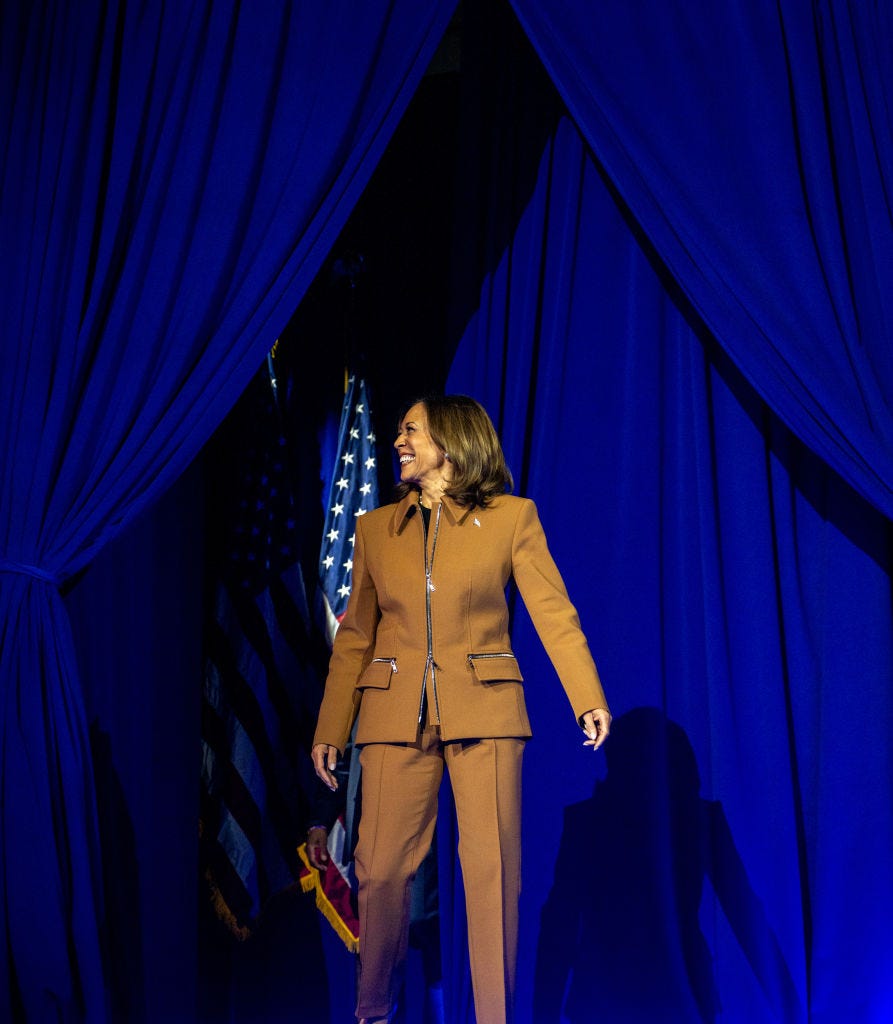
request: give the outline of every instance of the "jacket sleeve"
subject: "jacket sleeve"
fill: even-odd
[[[324,692],[313,742],[332,744],[343,754],[358,710],[361,695],[355,684],[372,657],[380,614],[377,592],[366,562],[363,520],[362,516],[356,519],[351,591],[345,615],[336,633]]]
[[[587,711],[608,706],[598,673],[576,611],[568,596],[564,582],[549,551],[545,535],[533,500],[524,499],[516,522],[512,546],[512,570],[519,591],[539,637],[555,669],[578,720]]]

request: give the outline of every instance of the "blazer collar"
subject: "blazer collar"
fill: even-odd
[[[417,514],[419,492],[413,489],[399,502],[395,506],[393,521],[395,533],[401,533],[410,519]],[[460,505],[448,496],[444,496],[442,500],[444,514],[452,525],[461,524],[471,512],[473,507],[465,507]]]

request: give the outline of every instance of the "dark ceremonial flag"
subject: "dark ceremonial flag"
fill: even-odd
[[[298,554],[293,473],[286,415],[287,395],[280,395],[271,356],[217,435],[219,476],[211,495],[215,521],[223,525],[216,543],[209,541],[209,561],[213,566],[205,628],[202,721],[201,862],[217,911],[237,936],[248,937],[270,897],[299,882],[300,864],[295,848],[306,824],[307,795],[314,784],[308,749],[320,699],[321,677],[311,658],[310,613]]]

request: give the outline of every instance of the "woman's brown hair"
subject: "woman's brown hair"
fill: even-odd
[[[497,433],[487,412],[475,399],[464,395],[429,396],[409,402],[400,416],[401,422],[409,408],[418,403],[425,407],[429,433],[433,442],[445,452],[452,466],[452,479],[444,493],[463,507],[479,506],[484,507],[496,496],[512,489],[513,483]],[[397,500],[401,499],[414,488],[410,483],[398,482],[396,489]]]

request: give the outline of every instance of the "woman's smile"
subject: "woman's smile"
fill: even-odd
[[[408,410],[399,428],[394,444],[398,457],[401,481],[417,483],[423,491],[431,491],[430,497],[434,497],[434,488],[441,487],[449,475],[448,464],[444,457],[444,453],[431,437],[428,428],[427,412],[423,404],[417,403]]]

